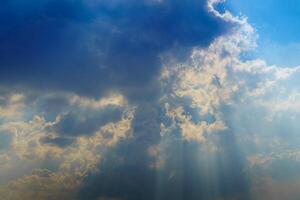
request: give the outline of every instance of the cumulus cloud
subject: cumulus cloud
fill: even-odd
[[[165,107],[166,116],[172,120],[162,124],[164,132],[180,128],[183,137],[189,140],[205,141],[205,135],[214,132],[221,132],[227,129],[224,119],[224,113],[222,108],[226,106],[230,106],[235,103],[235,97],[248,85],[243,83],[235,69],[242,61],[238,59],[241,52],[252,48],[255,36],[253,28],[244,21],[240,20],[240,26],[236,29],[232,30],[231,34],[223,36],[217,39],[206,49],[195,48],[192,53],[190,59],[183,63],[166,63],[161,79],[164,84],[164,95],[161,100]],[[247,66],[242,70],[247,71]]]

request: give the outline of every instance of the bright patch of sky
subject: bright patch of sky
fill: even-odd
[[[259,35],[258,43],[258,47],[255,53],[256,57],[266,60],[269,64],[273,65],[273,64],[287,67],[300,65],[300,20],[299,16],[300,12],[300,0],[284,0],[286,1],[278,0],[227,0],[224,7],[236,15],[240,14],[248,17],[249,22],[255,27]]]

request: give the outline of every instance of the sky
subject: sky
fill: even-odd
[[[284,4],[279,0],[267,0],[261,1],[255,0],[251,1],[239,0],[229,0],[222,6],[228,9],[236,15],[243,15],[247,17],[249,22],[254,26],[259,34],[258,45],[256,56],[265,59],[270,64],[274,65],[294,67],[299,65],[299,50],[300,38],[299,34],[300,28],[299,16],[300,8],[300,2],[296,0],[287,0]]]
[[[300,142],[299,137],[300,103],[300,63],[299,56],[300,42],[298,18],[300,5],[296,0],[281,1],[211,0],[4,0],[0,9],[0,200],[156,200],[283,200],[298,200],[300,183]]]

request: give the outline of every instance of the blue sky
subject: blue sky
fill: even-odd
[[[258,46],[256,56],[266,59],[271,64],[275,64],[283,66],[295,66],[299,64],[300,58],[300,23],[299,19],[300,7],[300,2],[296,0],[287,0],[283,3],[279,0],[266,0],[262,1],[258,0],[253,0],[249,1],[245,0],[228,0],[224,6],[237,15],[241,14],[247,17],[250,23],[256,28],[259,35]]]

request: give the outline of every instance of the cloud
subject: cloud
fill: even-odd
[[[206,8],[206,0],[181,1],[177,0],[151,1],[146,0],[138,1],[134,0],[118,1],[50,0],[28,2],[15,0],[4,2],[1,11],[0,31],[1,53],[0,65],[1,69],[0,84],[12,88],[32,88],[68,91],[72,91],[84,95],[101,96],[108,90],[118,90],[127,95],[137,98],[156,96],[158,86],[153,78],[158,75],[161,65],[160,58],[161,54],[167,51],[180,51],[180,55],[191,47],[208,45],[216,36],[222,34],[230,25],[212,15]],[[10,18],[9,24],[5,19]],[[138,89],[137,85],[144,89]]]
[[[56,132],[57,132],[62,135],[69,135],[73,136],[80,135],[92,134],[100,127],[110,122],[120,120],[122,112],[123,111],[118,108],[112,107],[107,107],[109,108],[102,109],[97,111],[93,113],[91,109],[85,112],[81,112],[81,116],[78,115],[78,112],[71,112],[66,114],[59,117],[59,120],[55,125],[51,126],[50,130]]]
[[[257,176],[250,178],[248,174],[273,173],[251,169],[257,165],[272,162],[278,158],[288,158],[289,166],[296,166],[291,160],[298,155],[299,145],[296,140],[297,133],[299,88],[295,84],[299,75],[299,68],[280,68],[276,66],[269,66],[262,60],[243,58],[244,53],[255,48],[256,32],[245,18],[232,16],[228,11],[220,13],[213,6],[220,0],[204,1],[155,0],[71,1],[34,1],[35,4],[15,0],[4,2],[0,15],[11,16],[12,24],[0,20],[1,28],[0,41],[4,42],[0,50],[5,57],[0,62],[0,86],[9,92],[0,96],[0,138],[9,135],[8,145],[0,144],[0,177],[6,178],[0,189],[2,197],[30,199],[37,197],[41,199],[175,199],[212,199],[250,199]],[[292,144],[295,151],[263,157],[271,151],[278,152],[282,147],[291,148]],[[285,166],[278,164],[275,172],[284,172]],[[293,141],[285,135],[292,135]],[[253,165],[248,165],[248,157]]]
[[[7,119],[17,119],[21,117],[20,109],[21,111],[25,106],[24,102],[23,104],[24,96],[20,94],[13,94],[8,97],[1,97],[2,103],[0,103],[0,120]]]
[[[234,165],[239,165],[235,170],[236,176],[227,177],[227,185],[243,184],[242,195],[228,187],[219,193],[224,199],[227,194],[229,198],[244,199],[250,197],[246,173],[240,172],[245,169],[244,162],[237,151],[241,151],[242,155],[244,149],[247,153],[257,150],[241,141],[254,132],[262,142],[261,146],[273,149],[278,135],[284,136],[290,130],[286,130],[289,126],[288,120],[299,119],[297,115],[290,116],[291,113],[297,114],[297,104],[295,104],[298,88],[290,82],[298,75],[298,67],[292,68],[282,68],[275,66],[269,66],[262,60],[244,60],[241,54],[255,47],[256,32],[243,18],[237,22],[241,25],[229,34],[218,38],[207,48],[195,48],[191,56],[187,61],[181,62],[170,60],[164,64],[165,68],[162,72],[161,79],[163,86],[162,96],[160,100],[162,107],[161,130],[162,137],[159,143],[163,143],[165,137],[187,140],[186,149],[177,151],[174,146],[183,145],[172,141],[170,149],[157,150],[157,146],[154,151],[150,146],[150,157],[157,157],[156,161],[148,163],[151,169],[166,170],[167,175],[159,180],[166,181],[161,185],[162,195],[166,195],[166,191],[175,197],[180,199],[179,194],[167,181],[169,177],[174,177],[177,172],[187,173],[184,168],[173,171],[166,165],[155,165],[162,160],[166,163],[172,163],[172,158],[192,154],[189,150],[194,141],[199,142],[202,147],[211,142],[216,146],[218,152],[222,151],[231,154],[233,158],[229,158],[220,153],[218,155],[228,161],[232,159],[232,163],[217,163],[230,168]],[[124,186],[122,190],[111,194],[112,196],[117,194],[121,195],[133,195],[129,191],[143,191],[140,187],[130,188]],[[176,166],[183,162],[185,167],[197,166],[198,159],[203,162],[204,158],[188,158],[194,161],[190,164],[182,160],[172,166]],[[285,118],[279,115],[278,121],[266,123],[274,113],[283,115]],[[192,199],[210,193],[193,191],[194,196],[188,196]],[[177,175],[177,180],[173,183],[184,184],[189,184],[190,179],[180,180]],[[153,172],[145,170],[143,177],[145,182],[153,180],[146,177]],[[158,150],[162,154],[169,152],[176,152],[175,155],[166,156],[156,155]],[[125,167],[112,172],[124,173],[131,168]],[[293,144],[297,145],[296,138],[297,125],[293,125],[295,135]],[[100,194],[112,192],[110,187],[103,191],[94,192]],[[217,167],[210,170],[217,174],[222,170]],[[97,181],[90,181],[90,185],[97,185]],[[286,160],[292,166],[296,165],[290,160]],[[236,137],[239,144],[236,144],[233,137]],[[134,179],[134,175],[124,179]],[[135,166],[141,164],[129,162]],[[186,199],[188,194],[183,192]],[[218,183],[223,186],[222,180]],[[199,171],[204,170],[198,166]],[[203,149],[198,154],[204,153]],[[291,142],[289,138],[285,142]],[[226,149],[232,145],[232,149]],[[198,170],[190,170],[196,173]],[[199,175],[203,179],[205,175]],[[198,187],[203,186],[199,182]],[[217,198],[217,195],[209,198]],[[100,173],[99,179],[103,178]],[[288,112],[283,114],[283,110]],[[284,118],[284,123],[280,122]],[[284,169],[280,169],[281,174]],[[279,124],[281,129],[277,128]]]
[[[263,177],[258,179],[262,182],[256,183],[257,185],[253,187],[253,199],[272,199],[276,200],[285,199],[289,199],[293,200],[294,199],[296,200],[300,194],[299,193],[299,180],[285,181],[279,180],[281,181],[275,180],[271,177]]]
[[[11,199],[31,199],[36,197],[40,199],[55,199],[59,198],[70,199],[74,199],[80,186],[82,181],[87,173],[96,170],[96,166],[100,161],[107,150],[117,144],[120,140],[124,140],[131,137],[131,122],[133,118],[134,108],[117,100],[123,98],[116,94],[117,99],[114,100],[112,96],[100,99],[101,105],[96,104],[98,110],[104,109],[114,104],[124,107],[118,120],[108,119],[106,124],[98,124],[98,128],[92,134],[88,133],[81,135],[71,135],[65,138],[60,132],[49,129],[60,122],[58,117],[53,121],[47,121],[44,117],[36,115],[29,121],[9,121],[0,125],[0,131],[11,136],[11,140],[8,148],[4,149],[5,154],[0,153],[2,160],[0,170],[1,179],[6,180],[0,187],[1,197]],[[77,104],[82,109],[95,104]],[[84,98],[85,102],[95,102],[94,100],[77,96],[76,99]],[[70,100],[70,106],[74,109],[76,103]],[[38,105],[33,103],[33,110],[35,110],[34,105]],[[86,114],[80,113],[83,117]],[[70,99],[75,99],[72,95]],[[67,100],[70,96],[66,95]],[[109,99],[113,101],[106,101]]]
[[[223,132],[228,128],[225,120],[228,113],[224,113],[224,108],[230,108],[239,103],[235,99],[237,96],[244,97],[243,90],[248,87],[248,83],[244,83],[236,69],[243,62],[239,57],[242,52],[249,50],[254,47],[255,37],[254,29],[244,20],[240,18],[238,27],[233,29],[231,33],[217,38],[208,48],[194,48],[189,59],[184,62],[175,62],[171,60],[166,63],[161,76],[161,80],[163,84],[163,95],[160,100],[161,103],[164,107],[166,117],[169,119],[162,122],[163,134],[168,134],[180,129],[181,136],[187,140],[197,140],[200,142],[205,142],[209,135],[218,132]],[[248,77],[253,75],[247,72],[247,66],[241,69],[243,75]],[[239,19],[233,18],[234,22]]]
[[[241,51],[251,48],[249,39],[254,31],[248,24],[241,21],[241,25],[230,34],[218,38],[207,48],[195,48],[188,59],[183,62],[174,61],[167,55],[160,79],[163,91],[157,104],[138,107],[133,124],[133,138],[121,143],[108,153],[105,161],[98,165],[100,172],[88,175],[79,194],[81,199],[96,199],[102,196],[114,198],[137,199],[210,199],[239,197],[241,199],[249,199],[249,181],[243,172],[244,161],[238,151],[234,136],[231,132],[231,127],[226,128],[227,122],[222,108],[236,103],[234,98],[240,91],[240,83],[230,79],[228,69],[236,61]]]

